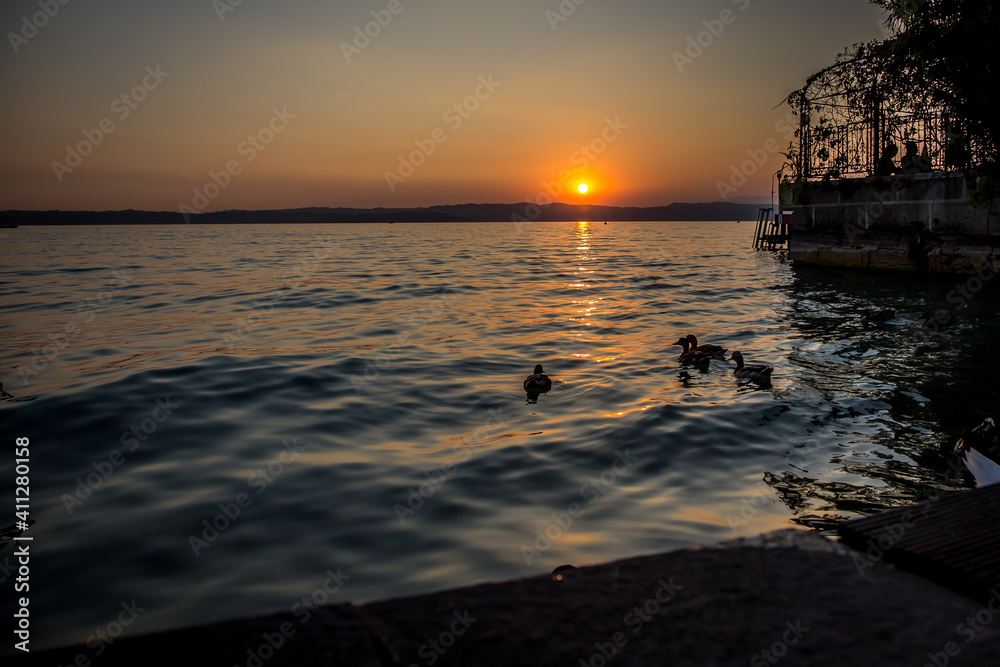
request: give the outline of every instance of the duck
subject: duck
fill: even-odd
[[[876,311],[865,309],[867,310],[862,311],[861,316],[862,321],[883,322],[887,321],[895,317],[895,311],[891,309],[875,310]]]
[[[1000,483],[1000,438],[998,438],[995,422],[992,418],[986,418],[980,425],[973,429],[964,431],[954,447],[954,453],[959,456],[964,456],[965,463],[980,487]]]
[[[721,360],[725,360],[726,349],[719,345],[705,344],[699,346],[695,335],[690,334],[685,337],[690,343],[692,349],[707,354],[712,357]]]
[[[524,390],[530,394],[538,394],[548,392],[552,386],[552,381],[544,372],[542,364],[537,364],[534,368],[533,373],[525,378],[523,385]]]
[[[691,342],[686,338],[681,338],[672,345],[681,345],[684,351],[679,355],[678,360],[684,365],[703,366],[708,365],[713,356],[700,351],[689,349]]]
[[[736,361],[737,366],[733,374],[739,379],[748,379],[755,383],[764,384],[769,384],[771,380],[771,375],[774,369],[765,365],[746,365],[741,352],[734,351],[729,360]]]
[[[997,434],[995,421],[991,418],[986,418],[982,423],[973,429],[965,429],[954,447],[954,454],[961,454],[972,448],[977,448],[981,452],[991,457],[1000,457],[1000,439]]]
[[[0,382],[0,398],[15,398],[13,395],[8,392],[4,390],[4,386],[3,382]]]

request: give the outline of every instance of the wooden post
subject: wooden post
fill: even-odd
[[[760,208],[758,215],[753,244],[753,248],[760,249],[766,245],[769,226],[769,220],[773,209],[769,208]]]

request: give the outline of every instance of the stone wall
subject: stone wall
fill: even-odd
[[[970,184],[964,174],[935,172],[781,185],[782,209],[793,212],[790,229],[789,254],[796,263],[861,268],[876,268],[959,273],[975,273],[986,268],[996,272],[1000,250],[1000,200],[994,202],[992,211],[968,203]]]

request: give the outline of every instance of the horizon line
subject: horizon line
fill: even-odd
[[[432,210],[441,208],[471,206],[534,206],[545,209],[555,206],[580,207],[596,207],[610,209],[648,209],[665,208],[677,205],[686,205],[690,206],[707,205],[761,206],[756,203],[744,203],[721,200],[707,202],[697,202],[683,201],[649,206],[572,203],[557,201],[546,204],[537,204],[530,201],[508,202],[470,202],[451,204],[438,204],[427,206],[413,206],[395,207],[319,206],[311,205],[281,208],[235,208],[201,211],[190,215],[208,215],[224,213],[256,212],[260,213],[324,209],[333,210],[382,211]],[[120,209],[22,209],[9,208],[0,210],[0,214],[13,213],[119,213],[130,212],[185,215],[177,209],[138,209],[134,208]]]

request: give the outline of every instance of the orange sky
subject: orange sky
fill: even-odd
[[[640,206],[719,199],[722,182],[729,198],[770,196],[770,182],[789,140],[782,98],[847,45],[881,36],[880,13],[864,0],[716,0],[712,2],[508,0],[378,0],[343,3],[289,0],[283,2],[183,0],[167,3],[96,0],[59,5],[53,16],[39,16],[38,0],[5,2],[0,17],[8,40],[2,66],[6,96],[2,109],[4,149],[0,161],[0,209],[179,209],[287,208],[304,206],[403,207],[454,203],[533,201],[553,189],[563,201]],[[591,184],[590,193],[558,192],[561,173],[573,188],[583,179]]]

